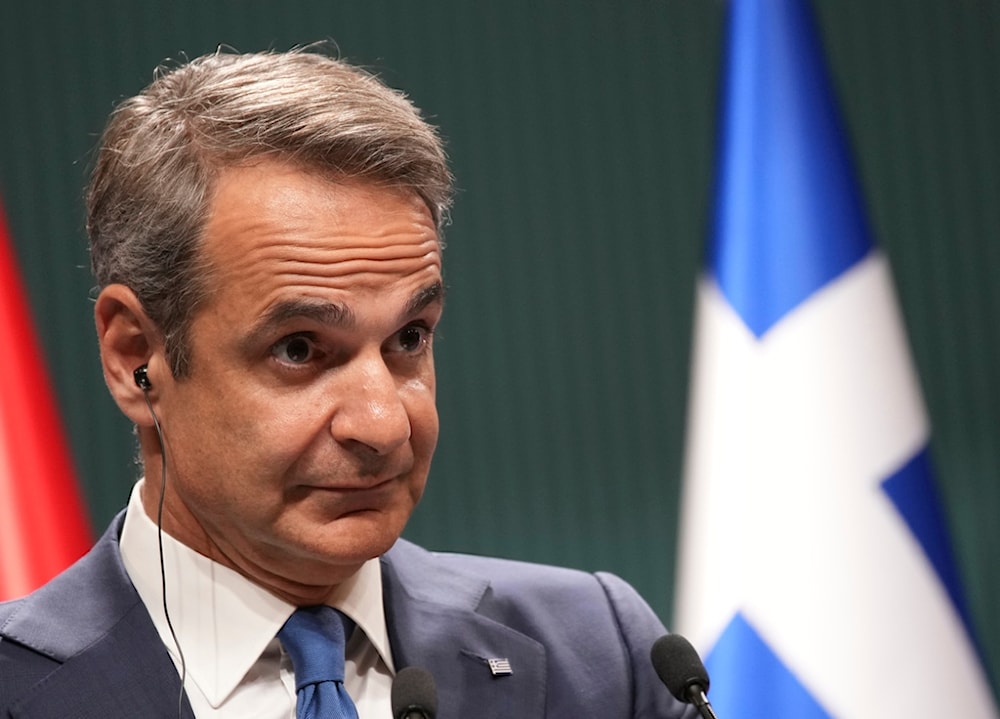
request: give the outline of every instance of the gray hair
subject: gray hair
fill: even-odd
[[[210,274],[198,252],[215,181],[222,170],[255,159],[278,158],[331,178],[356,178],[416,192],[428,206],[439,229],[446,223],[453,183],[438,133],[403,94],[390,88],[370,73],[346,62],[308,50],[246,54],[215,52],[172,69],[158,69],[153,82],[140,94],[121,103],[110,118],[99,147],[87,195],[87,220],[92,268],[99,290],[111,283],[125,284],[135,292],[145,311],[161,331],[173,375],[183,377],[189,370],[188,332],[191,318],[209,290]]]

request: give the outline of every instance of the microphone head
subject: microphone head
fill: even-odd
[[[685,703],[693,702],[688,693],[693,686],[698,686],[701,691],[707,693],[709,686],[708,674],[697,652],[687,639],[677,634],[669,634],[659,638],[653,645],[651,651],[651,661],[658,676],[676,698]]]
[[[391,700],[392,712],[394,719],[409,719],[413,717],[423,717],[423,719],[434,719],[437,711],[437,693],[433,677],[428,671],[420,667],[410,666],[399,671],[393,682],[391,690]]]

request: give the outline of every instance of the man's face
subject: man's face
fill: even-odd
[[[219,179],[204,235],[203,258],[210,274],[211,295],[191,321],[191,372],[158,388],[160,420],[166,438],[168,473],[165,528],[193,548],[244,573],[279,594],[300,599],[344,580],[363,562],[386,551],[398,537],[423,491],[438,433],[431,335],[441,315],[443,297],[440,248],[431,212],[415,194],[355,182],[335,183],[283,164],[266,162],[253,166],[226,170]],[[159,482],[150,482],[144,500],[148,512]]]

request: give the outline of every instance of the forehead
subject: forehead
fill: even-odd
[[[208,202],[206,238],[219,229],[222,222],[233,222],[239,215],[249,223],[279,220],[290,223],[299,222],[316,227],[321,224],[334,227],[379,219],[390,220],[402,210],[414,215],[420,215],[420,224],[436,233],[436,227],[430,209],[416,191],[360,178],[340,177],[280,160],[262,160],[223,168],[216,175]]]
[[[405,293],[440,278],[441,256],[436,227],[430,211],[417,193],[355,180],[334,180],[280,162],[264,162],[253,165],[226,169],[219,175],[210,204],[202,245],[214,292],[226,293],[236,287],[253,294],[256,303],[278,301],[294,295],[343,301],[333,295],[373,290],[381,294],[397,290]]]

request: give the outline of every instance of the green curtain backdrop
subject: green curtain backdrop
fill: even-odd
[[[93,336],[81,194],[96,137],[116,101],[141,89],[163,59],[198,55],[223,44],[249,51],[334,39],[344,57],[363,63],[406,91],[444,130],[460,187],[445,255],[450,302],[437,346],[443,437],[424,504],[406,534],[433,548],[466,550],[617,572],[635,584],[665,620],[669,620],[685,413],[693,292],[710,198],[715,97],[724,7],[718,0],[509,0],[502,2],[187,0],[153,4],[112,0],[40,0],[0,5],[0,187],[45,351],[96,530],[122,506],[135,473],[131,433],[103,389]],[[1000,140],[1000,4],[995,0],[822,0],[817,6],[878,238],[891,259],[934,427],[934,448],[942,492],[983,648],[995,678],[1000,660],[1000,522],[1000,334]]]

